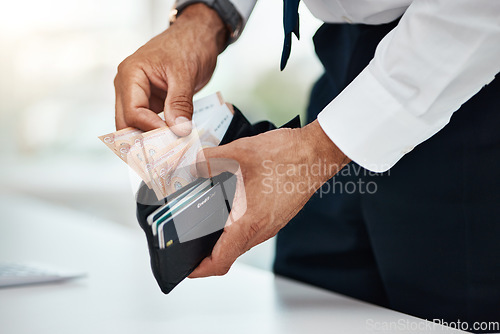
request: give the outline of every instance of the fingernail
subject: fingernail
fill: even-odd
[[[175,131],[178,135],[182,135],[185,136],[190,134],[192,130],[192,121],[187,118],[183,116],[181,116],[176,118],[175,123]]]

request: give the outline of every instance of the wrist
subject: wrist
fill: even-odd
[[[224,23],[217,12],[203,3],[195,3],[187,7],[179,13],[175,21],[175,25],[192,25],[196,28],[197,33],[205,35],[209,42],[216,46],[218,53],[222,52],[226,47],[230,34],[228,27]]]
[[[301,133],[300,138],[304,152],[304,153],[308,155],[310,163],[315,164],[319,163],[325,167],[321,169],[322,171],[320,176],[322,182],[325,182],[331,178],[347,164],[351,161],[335,144],[325,133],[316,119],[315,121],[300,129]]]

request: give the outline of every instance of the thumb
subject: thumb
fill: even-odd
[[[245,190],[245,186],[243,177],[243,173],[239,162],[235,158],[236,154],[234,153],[239,151],[238,140],[222,146],[207,148],[198,152],[196,163],[196,168],[197,176],[205,178],[213,177],[225,172],[230,172],[237,180],[233,201],[229,203],[231,207],[230,214],[230,218],[226,224],[227,226],[243,217],[247,209],[247,198]]]
[[[196,167],[198,176],[207,178],[215,176],[225,172],[230,172],[234,174],[238,171],[239,167],[238,161],[234,159],[233,153],[234,151],[232,142],[228,144],[216,147],[206,148],[198,152],[196,162]]]
[[[192,130],[192,125],[191,121],[193,112],[193,102],[194,88],[190,85],[188,80],[174,79],[169,81],[169,84],[164,107],[165,120],[167,124],[174,133],[179,136],[186,136],[190,134]]]

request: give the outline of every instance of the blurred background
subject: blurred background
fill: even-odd
[[[0,191],[40,201],[49,206],[64,207],[86,213],[90,221],[103,218],[139,231],[135,218],[134,192],[128,167],[96,138],[100,135],[114,131],[114,95],[113,80],[119,63],[151,38],[166,28],[173,0],[47,0],[43,1],[23,0],[6,2],[2,2],[0,15],[0,138],[1,144]],[[279,71],[283,37],[281,0],[261,0],[257,5],[240,39],[219,57],[218,65],[212,80],[196,97],[201,97],[220,90],[226,100],[238,106],[252,122],[267,118],[279,126],[297,114],[303,115],[312,84],[321,72],[321,66],[315,57],[311,37],[320,24],[301,4],[301,41],[294,40],[291,58],[284,73]],[[273,241],[271,240],[244,255],[240,261],[270,270],[273,253]],[[15,222],[0,221],[5,224]]]

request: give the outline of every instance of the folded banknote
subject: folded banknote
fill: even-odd
[[[189,184],[197,178],[194,166],[198,152],[202,149],[219,145],[232,119],[234,113],[231,105],[225,103],[220,93],[216,93],[195,101],[194,102],[193,119],[193,129],[190,135],[183,137],[179,137],[167,127],[161,128],[146,132],[130,127],[108,134],[99,137],[111,150],[134,170],[150,189],[154,191],[158,199],[162,199]]]

